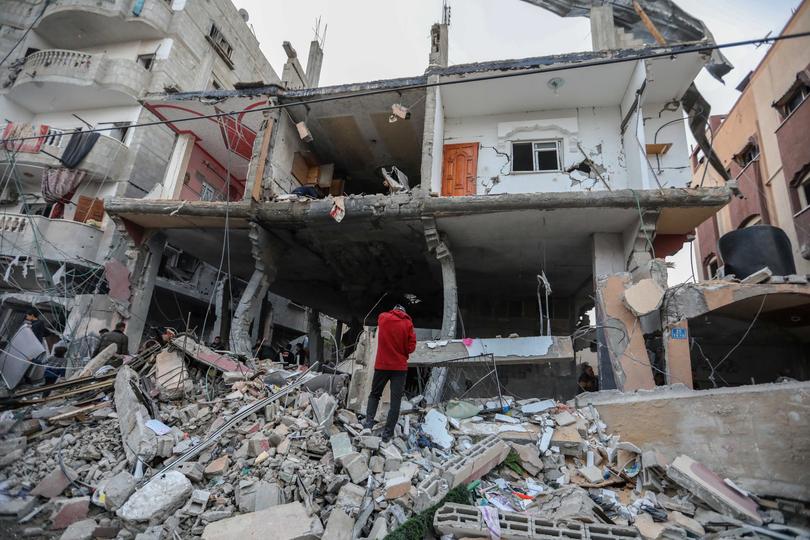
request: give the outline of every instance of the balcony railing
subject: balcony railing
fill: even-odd
[[[21,256],[29,257],[34,256],[49,260],[69,262],[77,264],[99,264],[100,258],[98,251],[103,237],[103,231],[96,227],[75,221],[60,219],[50,219],[43,216],[6,213],[0,215],[0,235],[3,239],[0,243],[0,255],[12,257]]]
[[[70,100],[91,101],[97,107],[113,106],[132,103],[145,92],[151,74],[133,59],[111,57],[105,54],[92,54],[79,51],[59,49],[50,49],[36,52],[27,57],[22,70],[16,78],[9,94],[10,99],[32,110],[40,110],[44,107],[70,108],[78,106]],[[86,87],[83,95],[54,87],[50,89],[59,95],[54,97],[53,92],[45,91],[42,85],[48,83]]]
[[[119,140],[102,134],[88,154],[77,167],[87,172],[87,180],[104,180],[115,181],[121,179],[130,154],[130,149]],[[15,165],[20,166],[26,166],[40,168],[61,167],[59,160],[70,139],[70,132],[60,132],[53,130],[46,136],[40,152],[35,154],[19,152],[15,156]],[[9,166],[6,155],[0,152],[0,171]]]
[[[146,0],[141,3],[137,0],[55,0],[45,11],[37,26],[37,31],[47,36],[50,43],[63,47],[76,46],[78,42],[83,46],[148,39],[160,39],[168,34],[173,13],[168,2],[164,0]]]

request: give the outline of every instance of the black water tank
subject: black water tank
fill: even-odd
[[[796,273],[790,240],[782,229],[768,225],[754,225],[726,233],[718,241],[719,252],[724,263],[724,275],[734,274],[738,279],[743,279],[765,267],[771,268],[773,275],[782,276]]]

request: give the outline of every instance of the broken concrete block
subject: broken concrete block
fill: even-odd
[[[11,516],[18,519],[26,515],[37,505],[37,497],[28,495],[30,496],[18,497],[11,497],[0,500],[0,516]]]
[[[570,425],[575,424],[577,420],[576,416],[567,411],[563,411],[559,413],[552,416],[557,425],[562,427]]]
[[[587,449],[587,445],[574,425],[568,425],[570,426],[560,427],[554,430],[550,440],[550,445],[558,447],[561,453],[565,455],[578,457],[583,455]]]
[[[698,522],[696,520],[686,516],[680,512],[676,511],[669,512],[669,520],[678,526],[690,532],[699,537],[703,537],[705,534],[705,528]]]
[[[229,456],[224,455],[209,463],[204,470],[204,475],[207,477],[222,475],[226,473],[229,466],[230,460]]]
[[[327,430],[332,427],[334,413],[337,407],[337,401],[329,393],[324,393],[319,396],[310,400],[314,417],[319,426]]]
[[[274,540],[295,540],[305,538],[319,538],[323,533],[323,527],[319,520],[308,515],[304,506],[298,502],[272,507],[265,510],[239,515],[210,523],[203,529],[202,540],[261,540],[271,535]]]
[[[235,501],[240,512],[245,513],[256,511],[255,510],[256,481],[249,479],[244,480],[240,480],[235,493]]]
[[[354,452],[348,433],[344,432],[341,432],[330,437],[330,443],[335,461],[337,461]]]
[[[183,474],[193,482],[201,482],[204,476],[204,467],[198,462],[185,462],[178,465],[175,469]]]
[[[284,493],[276,482],[258,481],[255,486],[254,511],[260,511],[275,506],[279,506],[285,504],[285,498]]]
[[[656,540],[660,538],[666,526],[666,522],[655,522],[650,514],[641,511],[636,517],[633,524],[638,530],[641,536],[645,540]]]
[[[68,499],[54,499],[53,502],[56,508],[51,517],[51,528],[57,530],[64,529],[76,522],[85,519],[89,511],[90,497],[77,497]]]
[[[556,521],[575,520],[583,522],[599,523],[601,522],[596,513],[596,505],[591,499],[587,490],[575,485],[566,485],[557,489],[542,493],[536,498],[539,509],[539,515],[544,518]]]
[[[385,460],[384,471],[386,472],[397,471],[401,467],[402,461],[402,455],[396,447],[392,445],[387,446],[382,448],[380,452]]]
[[[650,278],[646,278],[640,280],[626,289],[623,296],[625,304],[629,310],[639,317],[658,310],[662,303],[665,292],[664,288],[654,280]]]
[[[248,441],[247,452],[248,457],[255,457],[261,454],[261,453],[270,449],[270,443],[268,437],[261,434],[256,434],[251,437]]]
[[[60,537],[60,540],[91,540],[96,529],[97,525],[96,521],[93,519],[86,519],[72,523],[67,528]]]
[[[351,514],[359,511],[361,505],[365,494],[365,488],[352,483],[347,483],[342,486],[338,492],[335,504],[346,512]]]
[[[538,448],[533,445],[522,445],[514,443],[510,443],[511,448],[515,450],[519,457],[521,462],[521,465],[530,475],[535,476],[543,470],[543,463],[540,457]]]
[[[447,417],[436,409],[431,409],[425,416],[422,426],[422,430],[431,440],[435,444],[444,450],[448,450],[452,447],[454,439],[448,432],[448,421]]]
[[[379,449],[382,439],[376,436],[360,436],[360,445],[364,448],[375,450]]]
[[[108,511],[116,511],[124,504],[136,489],[136,482],[134,477],[127,471],[121,471],[107,480],[99,488],[100,493],[99,500]]]
[[[539,401],[527,404],[520,407],[522,413],[528,415],[541,413],[553,408],[556,406],[555,400],[549,399]]]
[[[24,454],[24,450],[19,448],[0,456],[0,469],[1,469],[15,462],[21,458]]]
[[[434,475],[426,478],[416,486],[416,495],[414,503],[414,511],[421,512],[436,504],[447,495],[449,488],[447,481],[438,475]]]
[[[146,421],[150,419],[147,409],[140,401],[133,388],[137,388],[139,384],[139,376],[130,366],[121,366],[116,376],[114,386],[114,400],[124,449],[128,462],[132,467],[138,458],[145,462],[149,462],[156,456],[157,448],[157,440],[155,432],[145,426]]]
[[[386,519],[382,516],[378,516],[375,520],[367,538],[367,540],[382,540],[388,535],[387,523]]]
[[[341,461],[345,470],[347,471],[351,478],[353,483],[358,484],[367,479],[369,475],[369,470],[367,465],[365,455],[354,453],[344,457]]]
[[[398,475],[386,480],[384,487],[384,497],[387,499],[396,499],[410,492],[411,484],[410,478],[404,476]]]
[[[451,489],[461,484],[470,482],[481,477],[505,459],[509,452],[509,446],[496,435],[490,435],[472,446],[465,454],[453,456],[442,464],[442,476],[447,482]]]
[[[593,484],[601,482],[604,480],[602,470],[595,466],[586,466],[578,469],[579,474],[583,476],[588,482]]]
[[[349,516],[339,508],[334,508],[330,514],[325,531],[321,540],[354,540],[353,531],[355,520]]]
[[[383,457],[374,455],[376,456],[371,456],[369,463],[369,467],[373,473],[378,474],[384,472],[385,463],[385,459]]]
[[[155,360],[155,375],[156,383],[160,393],[160,398],[164,400],[172,400],[181,398],[184,393],[184,388],[189,380],[187,371],[183,357],[179,352],[173,350],[165,349],[156,355]]]
[[[184,505],[191,494],[192,490],[191,482],[182,474],[176,471],[169,471],[152,480],[134,493],[116,513],[119,518],[129,523],[146,522],[155,523],[160,521]]]
[[[753,284],[762,283],[768,280],[773,274],[772,270],[768,267],[765,267],[740,280],[740,283],[745,284]]]
[[[190,498],[183,510],[185,514],[194,516],[202,514],[204,512],[210,497],[210,492],[203,490],[193,490]]]
[[[38,495],[49,499],[59,496],[71,483],[71,478],[63,473],[61,467],[56,467],[40,481],[37,485],[31,492],[32,495]],[[74,480],[77,476],[76,473],[66,467],[68,473]]]
[[[685,455],[680,455],[672,463],[667,470],[667,476],[675,482],[702,500],[714,510],[757,525],[762,525],[763,521],[757,511],[758,505],[751,499],[743,496],[724,483],[720,477],[700,463]]]

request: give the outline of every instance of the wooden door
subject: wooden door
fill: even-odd
[[[475,195],[476,189],[478,154],[479,143],[465,143],[444,145],[444,153],[441,196],[452,196]]]

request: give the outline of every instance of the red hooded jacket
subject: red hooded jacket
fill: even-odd
[[[381,313],[378,318],[378,340],[375,369],[384,370],[407,371],[407,363],[409,355],[416,349],[416,338],[411,317],[404,312],[397,309]]]

